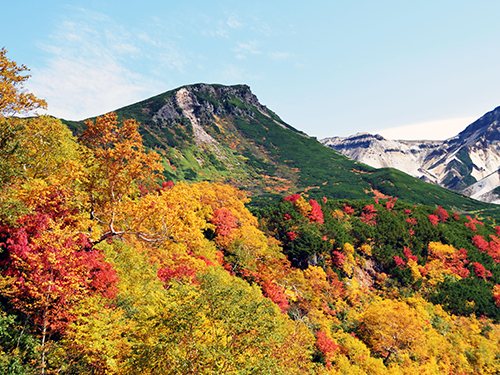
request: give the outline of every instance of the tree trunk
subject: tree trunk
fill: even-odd
[[[42,341],[41,346],[42,350],[41,357],[41,370],[40,374],[42,375],[44,374],[45,366],[45,350],[46,352],[45,344],[47,332],[47,323],[48,307],[46,306],[44,313],[43,323],[42,334]]]

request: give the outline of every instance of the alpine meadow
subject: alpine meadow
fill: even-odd
[[[499,207],[429,183],[392,168],[374,168],[345,156],[289,125],[259,101],[249,87],[200,84],[184,86],[97,117],[75,122],[35,113],[47,105],[25,89],[28,68],[11,60],[4,49],[0,50],[0,373],[13,375],[44,374],[274,374],[500,374],[500,224]]]

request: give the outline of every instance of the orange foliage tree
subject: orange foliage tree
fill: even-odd
[[[130,204],[132,199],[139,194],[139,186],[143,184],[147,188],[152,188],[160,177],[159,172],[163,171],[159,155],[154,152],[146,152],[135,120],[124,120],[120,126],[115,113],[109,113],[96,119],[85,121],[86,128],[80,136],[78,140],[91,151],[87,166],[89,174],[86,190],[89,195],[91,217],[104,227],[103,232],[98,241],[122,234],[127,231],[127,227],[124,223],[124,218],[121,214],[124,205]]]

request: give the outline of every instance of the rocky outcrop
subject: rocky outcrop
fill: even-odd
[[[320,141],[325,145],[334,149],[344,154],[349,157],[376,168],[391,167],[401,170],[409,174],[421,178],[425,176],[433,181],[435,176],[429,175],[422,168],[428,156],[440,146],[440,142],[427,141],[417,142],[388,140],[378,134],[374,135],[367,133],[359,133],[345,138],[339,137],[326,138]]]
[[[206,144],[210,144],[214,145],[218,142],[204,130],[204,125],[213,122],[214,116],[220,117],[229,115],[241,117],[247,117],[256,118],[255,112],[247,106],[255,108],[265,116],[270,117],[266,106],[262,105],[247,85],[226,86],[218,85],[198,84],[184,87],[177,90],[175,94],[166,98],[164,104],[152,117],[153,121],[158,123],[163,121],[167,123],[170,120],[177,120],[180,118],[187,118],[193,127],[194,137],[197,145]]]
[[[183,116],[189,119],[193,127],[194,137],[195,142],[199,146],[206,143],[211,144],[217,143],[217,141],[207,133],[201,124],[197,116],[196,117],[196,112],[200,105],[195,95],[194,95],[185,88],[182,88],[176,92],[176,100],[178,105],[182,112]]]

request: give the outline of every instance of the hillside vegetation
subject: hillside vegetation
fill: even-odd
[[[376,169],[349,159],[285,123],[273,112],[259,103],[246,85],[229,86],[198,84],[174,90],[117,110],[118,119],[133,118],[141,124],[139,129],[146,147],[159,153],[163,160],[165,178],[174,181],[209,181],[226,183],[244,190],[252,197],[252,205],[260,205],[273,200],[280,200],[283,196],[304,191],[317,199],[326,196],[341,199],[367,199],[373,197],[373,189],[413,204],[441,205],[446,208],[461,211],[498,210],[497,206],[476,201],[467,197],[421,181],[397,170],[388,168]],[[213,140],[209,142],[197,142],[193,128],[195,120]],[[75,134],[79,133],[84,125],[80,123],[68,123]],[[188,104],[179,99],[181,92],[191,100]]]
[[[440,206],[415,205],[382,193],[382,188],[396,189],[399,178],[408,178],[391,170],[379,172],[359,165],[351,180],[365,183],[359,176],[371,175],[373,185],[361,200],[327,195],[315,199],[321,188],[264,200],[250,211],[248,192],[218,181],[173,181],[165,178],[166,157],[145,147],[137,122],[110,113],[82,124],[76,138],[62,121],[44,115],[28,119],[0,116],[1,145],[0,170],[0,373],[11,374],[448,374],[493,374],[500,373],[500,228],[492,217],[448,210]],[[262,179],[250,192],[267,191]],[[376,178],[392,175],[392,184]],[[288,128],[310,146],[308,138]],[[355,163],[328,151],[344,163]],[[303,174],[295,181],[306,181]]]
[[[440,207],[414,206],[380,194],[372,200],[311,199],[304,194],[291,195],[277,203],[249,212],[245,192],[225,184],[204,182],[190,183],[168,181],[158,185],[162,166],[158,155],[144,150],[134,121],[125,121],[120,127],[112,114],[87,123],[87,128],[77,141],[59,120],[44,117],[28,120],[2,119],[2,124],[18,123],[22,155],[13,154],[12,167],[22,160],[24,167],[18,176],[3,185],[2,222],[0,233],[2,278],[1,369],[15,374],[46,373],[182,374],[189,373],[321,374],[350,373],[494,373],[499,370],[500,308],[500,230],[491,219],[454,213]]]

